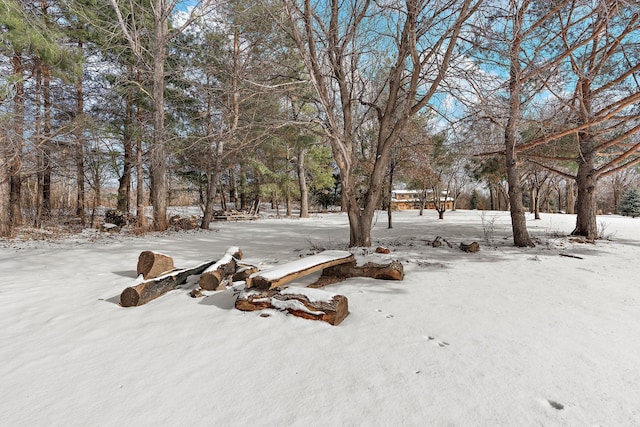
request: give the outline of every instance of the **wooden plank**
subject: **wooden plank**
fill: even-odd
[[[272,268],[257,272],[248,277],[246,282],[247,288],[264,289],[272,289],[283,285],[297,279],[332,266],[350,263],[355,265],[355,258],[353,254],[347,251],[332,250],[330,251],[324,251],[318,254],[303,258]]]

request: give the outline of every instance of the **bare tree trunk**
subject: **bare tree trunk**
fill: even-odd
[[[10,148],[6,140],[6,136],[0,136],[0,237],[10,237],[12,229],[10,195],[11,189],[11,175],[9,166],[10,162]]]
[[[509,93],[509,113],[505,130],[505,156],[507,171],[508,190],[514,245],[518,247],[534,246],[529,236],[526,226],[526,218],[522,199],[523,195],[519,171],[516,145],[517,141],[518,123],[521,113],[521,66],[520,61],[521,45],[523,37],[522,28],[524,16],[529,3],[525,0],[514,15],[513,30],[514,37],[510,46],[510,70]]]
[[[136,109],[136,224],[139,229],[144,229],[146,226],[146,219],[144,211],[144,181],[143,158],[143,146],[142,123],[143,119],[141,106],[137,104]],[[137,81],[140,85],[142,81],[141,69],[138,66],[137,71]]]
[[[123,134],[123,169],[119,182],[117,202],[117,210],[124,212],[130,212],[131,181],[131,176],[134,164],[133,157],[134,135],[134,122],[133,99],[130,92],[126,98],[125,116]],[[133,72],[130,69],[130,74]]]
[[[52,206],[51,199],[51,176],[52,172],[51,157],[51,142],[50,140],[52,132],[52,110],[51,87],[51,71],[48,65],[44,65],[42,69],[43,87],[44,118],[43,125],[43,132],[44,140],[41,147],[42,159],[40,174],[41,184],[40,190],[42,206],[41,217],[50,217]]]
[[[75,136],[76,141],[75,152],[76,174],[76,215],[78,215],[83,226],[86,224],[85,205],[85,181],[84,158],[84,147],[85,143],[84,132],[84,105],[83,82],[83,76],[79,75],[76,81],[76,123]],[[78,42],[78,47],[81,54],[84,46],[82,42]]]
[[[535,214],[535,206],[534,201],[535,195],[534,186],[532,183],[529,188],[529,199],[530,201],[529,212],[533,214],[534,212]]]
[[[37,153],[37,185],[35,189],[35,210],[34,227],[41,227],[42,213],[42,193],[41,189],[42,185],[42,173],[41,175],[42,162],[41,158],[42,154],[39,148],[42,143],[43,136],[42,133],[42,66],[41,61],[36,58],[35,71],[35,101],[35,115],[34,119],[35,135],[34,135]]]
[[[245,211],[248,209],[247,183],[246,174],[244,168],[244,164],[241,160],[240,165],[239,183],[240,187],[240,210]]]
[[[217,185],[220,178],[222,163],[224,152],[224,138],[221,134],[216,141],[216,145],[215,158],[211,167],[206,173],[207,181],[207,192],[204,212],[202,221],[200,227],[202,229],[208,229],[209,225],[213,218],[214,206]],[[228,135],[234,136],[239,124],[240,108],[239,75],[239,64],[238,64],[240,52],[238,28],[234,32],[233,57],[232,73],[231,114]],[[213,119],[210,117],[207,124],[209,136],[213,135]],[[208,109],[210,114],[213,107],[209,104]],[[211,98],[207,102],[212,103]]]
[[[300,148],[298,152],[297,172],[300,191],[301,204],[300,207],[300,218],[309,218],[309,202],[308,189],[306,181],[306,170],[305,166],[306,150],[305,148]]]
[[[11,223],[14,227],[22,224],[23,219],[22,214],[21,197],[22,179],[21,164],[22,164],[25,115],[25,102],[23,78],[24,72],[22,57],[20,53],[15,53],[12,59],[13,72],[16,79],[15,87],[14,106],[14,123],[13,140],[7,141],[9,145],[7,153],[7,161],[9,166],[10,184],[10,194],[9,198]]]
[[[595,164],[595,144],[589,128],[578,133],[578,142],[580,150],[580,154],[577,158],[578,168],[576,179],[578,193],[576,206],[577,212],[576,226],[571,234],[583,236],[591,240],[597,239],[597,230],[596,215],[597,211],[596,202],[596,189],[599,176]],[[591,82],[590,78],[582,78],[579,83],[579,93],[581,104],[581,115],[580,120],[582,124],[587,124],[591,118],[592,101]]]
[[[560,190],[559,183],[555,188],[557,195],[557,210],[559,213],[562,209],[563,203],[562,193]]]
[[[388,193],[388,204],[387,209],[388,229],[393,229],[392,212],[392,201],[394,173],[395,167],[396,165],[395,160],[392,155],[389,170],[389,179],[388,186],[389,184]]]
[[[154,0],[154,9],[153,70],[152,80],[153,84],[152,92],[153,110],[153,125],[152,146],[150,150],[151,198],[153,209],[154,230],[163,231],[168,228],[167,213],[167,194],[166,161],[165,122],[164,101],[164,69],[166,57],[166,45],[169,34],[167,16],[169,6],[167,0]]]

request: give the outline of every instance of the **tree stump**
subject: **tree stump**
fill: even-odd
[[[143,274],[144,279],[150,279],[158,277],[170,271],[174,270],[174,262],[171,256],[152,251],[143,251],[139,256],[137,267],[137,275]]]

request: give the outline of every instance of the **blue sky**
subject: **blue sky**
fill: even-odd
[[[194,5],[199,1],[197,0],[182,0],[178,2],[177,9],[180,10],[185,10],[189,7]]]

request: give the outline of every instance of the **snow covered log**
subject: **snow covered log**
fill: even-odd
[[[162,275],[174,269],[174,262],[171,256],[152,251],[143,251],[139,256],[137,266],[137,275],[142,274],[145,279],[151,279]]]
[[[321,253],[300,259],[269,269],[264,270],[253,274],[246,279],[246,288],[267,289],[272,289],[281,286],[294,280],[332,266],[343,264],[355,264],[355,260],[354,255],[347,251],[331,250],[321,252]]]
[[[221,283],[229,276],[233,276],[236,271],[236,261],[242,258],[242,251],[237,247],[230,247],[222,258],[214,264],[207,268],[202,274],[199,280],[199,285],[202,289],[212,291],[217,290]]]
[[[174,270],[162,276],[146,280],[138,281],[131,286],[127,288],[121,293],[120,300],[121,306],[126,307],[137,306],[142,305],[172,290],[177,286],[184,283],[190,275],[200,274],[216,261],[210,261],[198,265],[189,269]]]
[[[351,265],[347,264],[330,267],[323,270],[322,274],[318,280],[308,287],[317,288],[333,284],[352,277],[366,277],[385,280],[403,280],[404,276],[404,272],[402,263],[398,261],[393,261],[387,264],[367,263],[361,266]]]
[[[313,320],[321,320],[334,325],[341,323],[348,314],[348,301],[345,296],[339,295],[316,289],[292,287],[281,288],[258,291],[254,290],[246,290],[242,292],[236,301],[235,308],[244,311],[251,311],[267,309],[275,309],[288,312],[295,316]]]
[[[240,281],[246,281],[247,278],[259,270],[258,266],[249,264],[243,263],[238,262],[236,266],[236,270],[232,278],[233,282]]]

